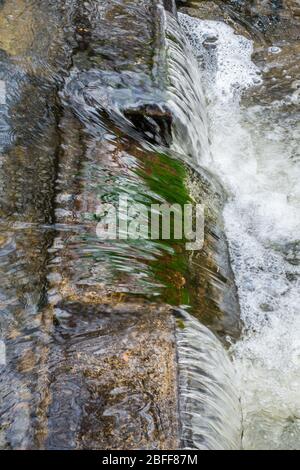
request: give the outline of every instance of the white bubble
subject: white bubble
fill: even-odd
[[[276,46],[272,46],[268,48],[268,52],[272,54],[279,54],[281,52],[281,48]]]

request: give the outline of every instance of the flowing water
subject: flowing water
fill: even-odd
[[[300,448],[299,357],[297,301],[299,296],[299,191],[297,183],[299,157],[297,120],[299,92],[293,68],[286,64],[283,72],[289,87],[283,94],[273,71],[286,49],[264,48],[266,83],[251,60],[252,43],[221,22],[202,21],[179,14],[179,22],[162,8],[163,2],[150,0],[76,1],[48,1],[12,0],[0,2],[0,316],[0,447],[6,449],[71,449],[75,448],[148,449],[193,448],[197,449]],[[102,241],[96,235],[98,201],[113,203],[125,195],[130,204],[202,202],[206,208],[205,245],[200,253],[186,254],[181,241],[137,240]],[[225,227],[238,291],[244,330],[241,337],[236,284],[230,264]],[[243,105],[241,98],[246,89],[252,90]],[[270,93],[259,93],[267,83]]]
[[[0,382],[0,447],[6,449],[44,449],[103,448],[120,449],[177,448],[179,444],[179,421],[178,410],[174,307],[185,306],[223,338],[232,331],[238,337],[238,308],[220,215],[223,199],[222,191],[209,173],[197,168],[194,149],[204,154],[207,138],[198,134],[182,152],[170,151],[171,121],[183,124],[184,119],[167,89],[165,18],[162,2],[140,0],[42,2],[16,0],[0,4],[1,60],[0,79],[6,84],[6,101],[1,105],[0,228]],[[128,204],[177,203],[182,205],[191,201],[190,187],[205,200],[209,211],[205,250],[192,257],[183,248],[184,241],[134,240],[100,240],[96,233],[98,202],[116,203],[120,196],[127,196]],[[223,421],[218,415],[224,401],[219,377],[214,377],[214,363],[229,364],[218,340],[204,328],[202,335],[216,352],[199,380],[192,374],[182,375],[188,397],[182,417],[192,403],[191,391],[203,380],[203,393],[197,396],[198,403],[211,399],[211,430],[196,428],[192,437],[187,423],[185,445],[214,448],[221,437]],[[187,316],[180,323],[178,339],[183,346],[179,352],[182,365],[189,355],[184,352],[185,337],[198,324]],[[224,446],[236,445],[234,431],[233,444],[226,438]],[[192,96],[200,106],[202,99],[197,93]]]
[[[236,390],[236,382],[233,367],[229,357],[221,343],[214,334],[194,318],[185,312],[181,311],[180,316],[184,322],[184,327],[177,329],[176,335],[178,352],[179,374],[181,437],[183,447],[188,449],[209,450],[238,450],[241,446],[242,425],[241,420],[241,413],[238,394]]]
[[[248,449],[300,449],[300,429],[299,374],[300,370],[299,329],[300,325],[299,304],[299,237],[300,233],[299,164],[299,95],[296,77],[283,70],[283,86],[274,76],[269,83],[269,93],[258,95],[260,99],[241,103],[242,93],[250,87],[252,92],[263,87],[261,73],[251,60],[253,45],[251,41],[234,33],[233,29],[221,22],[203,21],[180,14],[180,22],[192,46],[199,65],[198,80],[204,86],[207,103],[208,124],[211,143],[211,159],[208,167],[219,177],[228,194],[228,200],[224,212],[226,228],[239,295],[244,331],[241,339],[231,347],[231,353],[239,386],[243,418],[243,448]],[[268,47],[265,54],[269,57],[281,53],[280,47]],[[272,68],[267,66],[265,71],[271,74]]]
[[[233,366],[220,340],[207,328],[186,312],[180,312],[183,328],[178,328],[176,333],[179,365],[179,390],[181,433],[183,447],[202,450],[239,449],[241,445],[241,412]],[[168,43],[168,61],[170,77],[169,98],[174,117],[172,132],[173,137],[172,148],[177,155],[187,155],[197,166],[200,175],[205,165],[209,169],[211,155],[207,107],[199,72],[198,64],[182,30],[174,18],[168,17],[167,39]],[[223,257],[217,259],[218,268],[227,278],[231,275],[224,269],[224,257],[226,257],[226,246],[222,245]],[[232,301],[229,308],[230,315],[234,317],[234,312],[237,308],[237,301]],[[233,335],[234,328],[231,324],[226,333]],[[208,209],[206,212],[207,224],[210,216]],[[228,280],[224,290],[230,291]],[[223,223],[219,216],[218,221],[219,228]],[[221,188],[217,189],[225,197]],[[210,176],[211,180],[217,181],[214,177]],[[223,313],[227,309],[223,304]],[[209,204],[205,199],[204,204]],[[197,318],[197,310],[194,314]],[[218,334],[222,333],[215,329]],[[213,329],[213,325],[208,325]]]
[[[161,151],[150,148],[154,140],[160,142],[168,136],[152,118],[149,126],[140,112],[136,118],[144,121],[146,129],[137,128],[125,115],[124,102],[133,120],[136,108],[155,104],[159,109],[162,99],[163,73],[153,52],[160,53],[160,16],[150,1],[40,2],[15,0],[0,4],[1,61],[0,78],[6,85],[6,101],[1,105],[0,214],[0,338],[0,447],[6,449],[46,448],[50,449],[95,448],[176,448],[177,436],[177,415],[173,317],[164,301],[177,304],[185,297],[183,278],[186,263],[175,244],[149,240],[105,242],[96,237],[97,207],[100,201],[113,202],[121,195],[126,195],[129,203],[184,202],[188,196],[183,184],[184,168]]]

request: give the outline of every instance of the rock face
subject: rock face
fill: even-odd
[[[205,221],[204,244],[203,249],[192,253],[189,260],[189,279],[191,302],[193,309],[193,315],[203,324],[216,334],[218,338],[225,342],[228,336],[233,339],[237,339],[241,331],[240,312],[236,286],[230,262],[229,254],[222,213],[226,199],[222,186],[203,170],[189,173],[188,187],[194,200],[205,207]]]
[[[143,149],[138,141],[166,142],[170,134],[170,116],[165,107],[165,66],[163,42],[162,7],[158,2],[125,2],[116,1],[103,4],[88,2],[78,9],[76,20],[78,47],[73,56],[73,68],[61,94],[63,109],[60,125],[61,141],[56,189],[56,220],[62,228],[56,235],[49,259],[49,297],[52,307],[44,314],[54,318],[54,342],[49,359],[49,379],[51,386],[49,390],[47,420],[37,432],[38,447],[59,448],[165,449],[178,447],[177,385],[174,342],[175,324],[169,306],[150,302],[153,292],[160,289],[149,264],[162,256],[153,243],[148,243],[149,254],[142,246],[120,241],[102,241],[97,238],[95,216],[100,202],[117,201],[119,195],[128,195],[130,205],[146,196],[149,186],[143,175],[146,160],[158,157]],[[71,423],[66,428],[66,418]]]

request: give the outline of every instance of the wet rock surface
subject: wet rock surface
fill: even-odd
[[[79,299],[75,302],[64,300],[55,307],[55,325],[53,329],[53,343],[49,354],[45,380],[49,385],[44,398],[47,403],[47,412],[45,418],[37,428],[35,441],[38,448],[57,449],[70,449],[74,448],[91,449],[168,449],[177,447],[177,405],[174,322],[167,308],[147,304],[141,305],[116,303],[112,304],[85,302]]]
[[[233,273],[231,268],[228,247],[222,214],[226,198],[222,186],[207,173],[203,170],[200,172],[190,172],[188,185],[192,196],[197,203],[204,206],[206,221],[205,228],[204,245],[202,250],[191,253],[189,261],[189,280],[191,288],[191,302],[193,306],[193,314],[200,322],[208,327],[221,339],[225,342],[228,336],[232,339],[239,337],[241,329],[240,314],[237,292]]]

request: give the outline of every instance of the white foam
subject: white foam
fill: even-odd
[[[2,105],[6,103],[6,85],[5,81],[1,80],[0,81],[0,105]]]
[[[0,366],[5,366],[6,364],[6,346],[4,341],[2,340],[0,340]]]
[[[251,62],[251,55],[253,51],[253,46],[252,42],[241,36],[235,34],[233,29],[224,23],[213,21],[202,21],[195,19],[183,14],[179,14],[180,22],[193,48],[198,59],[207,69],[206,69],[210,77],[206,77],[215,84],[214,91],[218,93],[219,97],[226,99],[233,96],[240,90],[260,82],[259,71],[257,67]]]
[[[237,282],[245,330],[243,338],[231,349],[239,381],[244,421],[244,448],[300,448],[300,330],[300,191],[299,187],[300,169],[299,146],[300,134],[297,119],[281,109],[282,104],[296,102],[291,99],[265,107],[258,106],[246,109],[240,106],[241,93],[246,89],[261,82],[257,69],[251,61],[252,45],[250,41],[235,34],[231,28],[223,23],[197,20],[180,14],[180,21],[193,47],[200,66],[199,80],[204,81],[209,104],[208,112],[211,144],[212,163],[210,167],[221,179],[229,194],[229,201],[224,213],[233,266]]]

